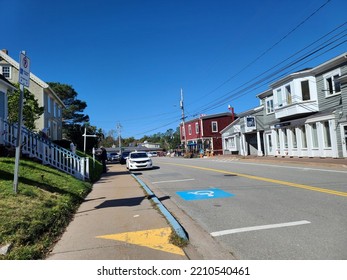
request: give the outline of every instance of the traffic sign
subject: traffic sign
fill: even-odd
[[[19,83],[24,86],[29,87],[30,81],[30,60],[24,53],[20,53],[20,60],[19,79]]]

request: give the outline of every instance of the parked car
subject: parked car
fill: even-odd
[[[157,152],[153,151],[155,152],[147,152],[147,155],[150,157],[157,157],[158,156]]]
[[[126,151],[122,152],[122,153],[120,157],[120,164],[126,164],[126,158],[129,156],[130,152],[131,151]]]
[[[118,163],[120,160],[120,155],[118,153],[112,152],[111,153],[107,153],[107,161],[109,162]]]
[[[148,156],[146,152],[131,152],[126,160],[126,165],[127,169],[131,170],[140,169],[150,169],[153,167],[151,158]]]

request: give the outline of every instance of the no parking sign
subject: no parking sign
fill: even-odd
[[[24,86],[29,87],[30,79],[30,60],[22,51],[20,54],[20,60],[19,79],[19,83]]]

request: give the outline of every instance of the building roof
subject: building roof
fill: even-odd
[[[317,75],[326,71],[333,67],[337,66],[343,62],[347,61],[347,52],[344,53],[329,60],[321,64],[320,64],[313,68],[306,68],[302,70],[292,73],[276,81],[270,85],[271,88],[278,87],[276,86],[282,85],[295,78],[311,76]]]
[[[201,119],[205,120],[208,119],[216,118],[226,116],[232,116],[232,113],[230,112],[223,112],[225,113],[221,113],[209,115],[201,115],[197,118],[191,119],[192,120],[187,120],[186,123],[190,123]],[[235,115],[236,117],[236,114]]]
[[[252,115],[253,114],[257,113],[263,110],[263,106],[259,106],[251,109],[238,114],[237,118],[230,124],[220,131],[221,134],[228,130],[229,129],[234,125],[238,123],[241,119],[241,118]]]
[[[32,73],[30,71],[30,79],[36,83],[40,86],[45,89],[49,89],[52,94],[58,101],[63,107],[67,107],[65,105],[56,93],[50,88],[48,84],[40,79]],[[0,50],[0,57],[1,57],[11,65],[19,71],[20,65],[19,67],[19,63],[12,58],[2,50]]]

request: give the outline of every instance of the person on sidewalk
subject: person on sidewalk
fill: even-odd
[[[102,162],[103,168],[103,173],[106,173],[107,171],[106,165],[107,155],[106,149],[102,146],[99,148],[101,148],[101,152],[100,157]]]

